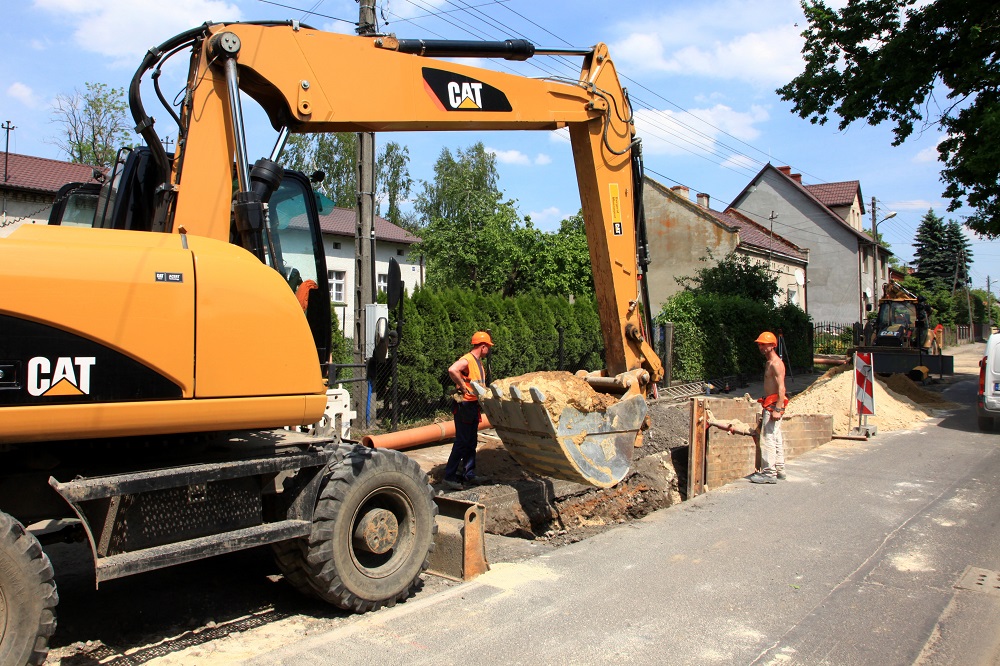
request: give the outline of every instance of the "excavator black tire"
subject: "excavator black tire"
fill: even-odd
[[[279,566],[292,586],[301,591],[352,612],[367,612],[405,600],[420,583],[420,575],[427,568],[437,529],[435,520],[437,509],[427,476],[413,460],[398,452],[357,446],[349,450],[342,460],[331,465],[318,498],[310,536],[276,545],[274,549]],[[354,537],[360,522],[372,510],[391,513],[398,528],[396,540],[387,552],[377,554],[360,547]]]
[[[48,651],[48,641],[56,629],[56,607],[58,599],[52,566],[36,538],[25,529],[22,524],[6,513],[0,512],[0,664],[15,666],[44,664]]]

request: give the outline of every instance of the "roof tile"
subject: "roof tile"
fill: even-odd
[[[3,184],[6,188],[25,191],[56,194],[60,187],[70,182],[93,182],[93,166],[12,153],[7,153],[6,180]]]
[[[705,209],[724,225],[738,228],[740,237],[740,244],[751,245],[766,250],[770,249],[803,261],[807,260],[807,255],[798,247],[776,234],[770,232],[735,209],[729,207],[724,213],[710,209]]]
[[[858,196],[860,185],[859,181],[848,181],[808,185],[802,185],[802,187],[811,193],[815,198],[828,207],[833,207],[848,206],[852,205]]]

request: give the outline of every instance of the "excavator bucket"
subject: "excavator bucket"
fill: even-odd
[[[554,399],[535,386],[528,388],[527,395],[517,386],[509,385],[507,394],[495,383],[488,388],[473,384],[483,409],[506,449],[519,464],[536,474],[604,488],[614,486],[626,476],[631,466],[638,435],[646,417],[647,403],[640,394],[620,400],[608,396],[591,404],[575,404]]]

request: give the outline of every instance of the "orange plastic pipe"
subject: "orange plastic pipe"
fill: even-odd
[[[454,438],[455,434],[455,426],[452,420],[438,423],[379,435],[365,435],[361,441],[362,445],[382,449],[402,450]],[[487,417],[483,413],[478,429],[480,430],[492,427]]]

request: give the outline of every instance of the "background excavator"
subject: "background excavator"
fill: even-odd
[[[645,338],[641,280],[646,261],[641,205],[641,162],[629,103],[604,44],[586,49],[538,49],[526,42],[470,43],[344,36],[289,23],[206,23],[150,49],[131,82],[128,101],[144,146],[122,153],[119,164],[96,193],[72,186],[60,198],[49,226],[23,226],[0,243],[0,602],[0,664],[42,663],[54,628],[57,596],[51,567],[37,537],[23,526],[51,519],[68,528],[43,539],[84,538],[92,548],[96,582],[269,543],[288,582],[305,593],[358,612],[394,604],[410,595],[434,550],[436,505],[426,475],[404,454],[349,445],[336,436],[314,437],[283,427],[316,423],[325,412],[330,325],[325,259],[314,193],[307,178],[279,166],[289,133],[351,131],[568,129],[576,165],[607,363],[586,378],[595,389],[622,395],[605,413],[558,408],[536,389],[484,390],[480,399],[505,444],[529,470],[610,486],[626,473],[645,420],[645,397],[663,370]],[[540,53],[583,56],[578,80],[538,80],[431,58],[498,57],[519,61]],[[249,165],[240,92],[260,104],[278,135],[272,154]],[[147,74],[177,127],[176,153],[166,153],[140,98],[140,85]],[[178,113],[165,102],[158,83],[161,65],[178,53],[189,56],[189,70]],[[77,195],[96,197],[96,210],[81,224]],[[293,289],[305,279],[318,285],[300,300]]]
[[[869,335],[868,345],[858,350],[872,353],[875,371],[884,374],[898,373],[911,374],[916,380],[925,379],[929,373],[953,374],[953,357],[943,355],[943,327],[939,325],[935,327],[930,326],[932,309],[925,299],[914,294],[896,282],[888,282],[883,287],[877,313]]]

